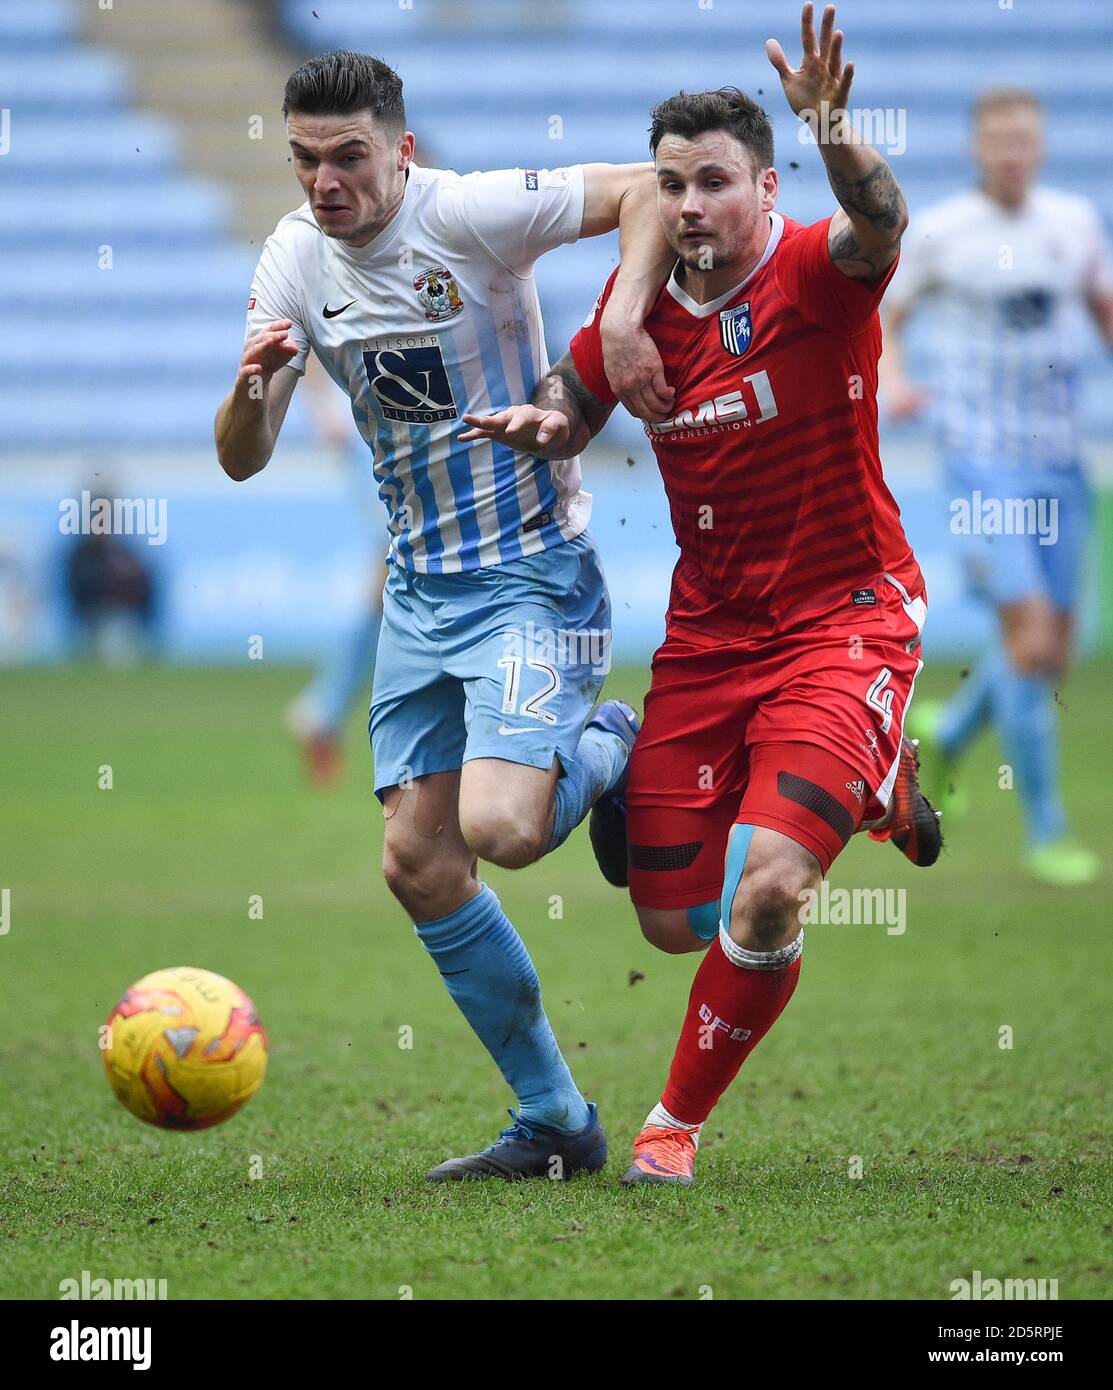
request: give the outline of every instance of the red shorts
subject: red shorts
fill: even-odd
[[[635,905],[664,908],[697,906],[720,898],[727,838],[732,824],[742,822],[781,831],[812,851],[825,873],[863,818],[880,816],[889,800],[896,775],[905,713],[921,666],[918,650],[927,606],[886,581],[877,592],[877,604],[782,638],[697,647],[669,635],[654,657],[643,725],[630,760],[627,791],[630,893]]]

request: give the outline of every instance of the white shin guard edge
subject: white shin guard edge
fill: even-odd
[[[741,968],[770,971],[784,969],[801,955],[804,941],[804,931],[802,927],[796,938],[786,946],[770,952],[762,952],[752,951],[742,947],[733,941],[725,927],[720,926],[719,940],[725,955],[732,964]]]

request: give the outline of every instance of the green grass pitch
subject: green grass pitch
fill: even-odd
[[[554,856],[522,872],[487,875],[535,955],[550,1016],[585,1093],[599,1102],[613,1152],[606,1173],[574,1182],[430,1187],[422,1177],[432,1163],[492,1140],[512,1098],[450,1001],[377,871],[382,829],[359,718],[352,718],[348,780],[336,795],[306,788],[280,720],[300,673],[257,666],[238,671],[26,671],[0,675],[1,885],[10,889],[8,931],[0,940],[0,1297],[56,1298],[63,1278],[166,1278],[170,1298],[775,1298],[945,1298],[957,1277],[1057,1278],[1062,1299],[1111,1294],[1109,886],[1069,893],[1034,887],[1020,876],[1017,794],[999,789],[997,745],[986,738],[969,763],[973,807],[936,869],[915,871],[890,847],[856,840],[834,868],[832,885],[906,888],[907,927],[817,925],[809,931],[799,992],[707,1125],[693,1190],[622,1190],[616,1184],[640,1121],[659,1093],[697,958],[661,956],[641,940],[626,898],[597,875],[583,829]],[[154,967],[198,964],[232,976],[255,999],[271,1038],[270,1074],[259,1096],[228,1124],[197,1135],[164,1133],[139,1124],[115,1103],[102,1073],[96,1031],[125,986]],[[1080,669],[1063,694],[1064,770],[1077,829],[1113,864],[1107,764],[1109,663]],[[611,676],[607,691],[640,703],[646,672],[626,669]],[[941,694],[957,679],[954,669],[928,667],[920,689]],[[113,790],[97,789],[101,765],[113,767]],[[253,894],[263,896],[262,920],[247,915]]]

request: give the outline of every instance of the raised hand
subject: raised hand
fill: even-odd
[[[843,32],[835,29],[835,6],[829,5],[824,9],[818,41],[813,22],[813,4],[807,3],[803,6],[801,18],[802,60],[798,70],[791,67],[780,44],[774,38],[766,41],[767,56],[779,75],[789,105],[798,116],[814,113],[823,120],[823,113],[845,110],[853,77],[853,63],[847,63],[843,68],[841,59]]]
[[[265,383],[283,366],[288,364],[298,353],[297,345],[288,337],[288,331],[292,326],[291,320],[272,321],[267,327],[248,340],[245,344],[237,377],[237,386],[249,383],[253,377],[259,378]]]

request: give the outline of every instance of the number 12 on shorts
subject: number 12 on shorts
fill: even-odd
[[[892,721],[892,709],[894,698],[894,690],[886,688],[893,675],[889,668],[883,667],[870,685],[865,697],[867,705],[882,715],[880,733],[887,733]]]
[[[547,663],[532,657],[525,658],[525,665],[543,675],[548,682],[541,690],[524,701],[519,708],[518,704],[523,658],[518,655],[509,655],[498,658],[496,665],[505,672],[501,714],[518,713],[549,724],[557,724],[557,715],[542,707],[559,692],[561,683],[559,674],[555,668]]]

